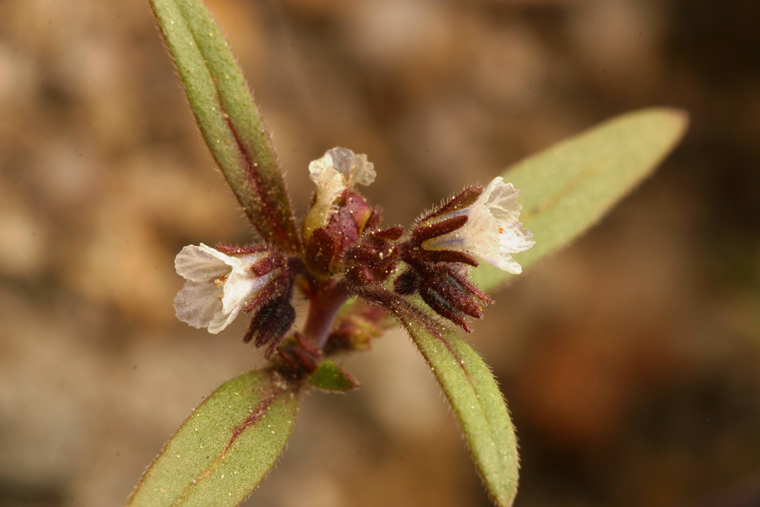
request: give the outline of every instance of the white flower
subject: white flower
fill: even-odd
[[[271,272],[263,276],[255,276],[249,267],[267,255],[266,253],[256,253],[238,256],[229,256],[213,248],[200,243],[200,246],[191,245],[184,247],[175,259],[176,272],[187,280],[175,298],[174,303],[177,317],[182,321],[196,328],[207,327],[209,332],[215,334],[220,332],[232,322],[253,296],[266,286],[277,273]]]
[[[526,251],[536,243],[531,240],[532,232],[524,228],[518,217],[522,206],[516,202],[519,191],[510,183],[506,185],[501,177],[496,177],[486,188],[474,203],[463,209],[437,217],[436,221],[465,215],[469,218],[462,227],[452,232],[427,240],[422,246],[428,250],[458,250],[480,258],[501,269],[518,275],[523,268],[510,256],[512,254]]]
[[[345,188],[354,184],[369,185],[373,182],[376,176],[373,163],[368,162],[366,154],[357,154],[346,148],[336,147],[327,151],[324,156],[310,163],[309,167],[310,177],[319,188],[327,180],[331,181],[336,173],[342,175],[342,187]]]
[[[368,162],[366,154],[356,154],[349,149],[337,147],[329,150],[319,159],[312,161],[309,165],[310,178],[316,185],[316,199],[304,222],[304,230],[307,236],[315,229],[324,226],[332,212],[335,200],[339,198],[346,188],[351,188],[354,184],[369,185],[374,181],[376,174],[373,164]]]

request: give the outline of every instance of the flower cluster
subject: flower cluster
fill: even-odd
[[[176,271],[187,280],[174,301],[178,319],[216,334],[224,329],[243,311],[253,315],[245,340],[267,348],[267,357],[276,351],[290,363],[306,364],[293,360],[292,343],[309,344],[309,357],[322,352],[361,348],[375,335],[385,313],[421,319],[429,318],[413,302],[417,296],[436,314],[470,332],[466,317],[481,318],[483,305],[493,302],[467,278],[469,267],[478,266],[479,259],[511,273],[521,273],[521,267],[511,256],[532,247],[531,233],[518,221],[521,207],[516,201],[519,191],[497,177],[485,188],[472,185],[437,209],[417,219],[408,233],[400,226],[381,228],[381,210],[370,205],[356,189],[356,185],[370,185],[377,175],[367,158],[344,148],[334,148],[308,166],[317,191],[301,228],[303,248],[298,254],[287,256],[271,245],[233,246],[219,244],[214,248],[203,245],[185,247],[175,258]],[[310,301],[308,317],[288,348],[277,348],[294,324],[296,313],[290,301],[295,288]],[[353,313],[342,315],[341,310],[351,298],[358,298]]]

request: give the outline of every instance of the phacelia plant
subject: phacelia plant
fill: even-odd
[[[224,383],[193,412],[150,466],[127,502],[133,506],[234,506],[240,504],[266,476],[282,452],[294,424],[300,397],[310,390],[347,391],[359,385],[338,363],[345,355],[364,350],[391,325],[404,327],[432,370],[459,421],[476,466],[495,505],[511,506],[517,489],[518,465],[516,439],[505,401],[488,367],[456,330],[471,331],[470,320],[483,317],[483,307],[493,302],[488,293],[585,231],[650,172],[678,141],[686,128],[686,115],[675,110],[653,109],[625,115],[524,161],[484,186],[473,185],[416,219],[408,228],[382,225],[381,209],[369,203],[358,190],[376,180],[375,168],[365,155],[334,147],[307,167],[316,189],[309,210],[300,224],[293,215],[274,148],[242,74],[217,24],[201,0],[151,0],[151,5],[205,141],[259,237],[249,245],[187,245],[175,258],[176,271],[186,282],[173,301],[179,320],[216,335],[243,313],[251,317],[243,341],[264,348],[267,365]],[[303,326],[296,326],[295,295],[308,299],[308,312]]]

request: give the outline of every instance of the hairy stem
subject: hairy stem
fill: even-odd
[[[307,320],[304,329],[304,335],[321,350],[327,341],[331,328],[340,309],[347,300],[349,295],[346,289],[339,285],[321,287],[310,300]]]

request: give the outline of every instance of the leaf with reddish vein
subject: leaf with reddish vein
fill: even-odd
[[[512,506],[517,487],[519,465],[515,433],[505,401],[495,380],[488,367],[474,350],[454,333],[441,327],[431,325],[429,321],[412,318],[411,314],[399,318],[429,365],[459,420],[473,459],[486,488],[495,504],[500,507]]]
[[[688,125],[688,115],[683,111],[665,108],[651,108],[620,115],[517,163],[502,176],[520,190],[518,201],[522,206],[520,219],[525,227],[533,232],[534,246],[525,252],[514,254],[514,258],[522,267],[525,272],[539,261],[564,247],[594,225],[617,203],[649,176],[681,139]],[[472,272],[472,280],[485,291],[493,291],[516,276],[484,262]]]
[[[298,408],[299,387],[287,382],[273,371],[259,370],[241,375],[225,383],[203,402],[181,426],[143,476],[126,504],[132,507],[199,507],[203,506],[228,507],[239,505],[267,475],[284,449],[293,426]]]
[[[300,252],[300,241],[277,157],[269,135],[243,75],[219,27],[201,0],[151,0],[151,4],[168,49],[175,63],[197,122],[206,143],[241,205],[264,241],[277,246],[289,253]]]

